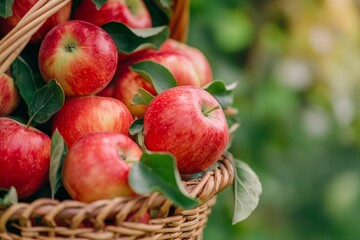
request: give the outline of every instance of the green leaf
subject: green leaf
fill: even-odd
[[[12,8],[14,1],[15,0],[3,0],[1,1],[0,2],[0,17],[6,18],[11,16],[13,15]]]
[[[166,14],[167,17],[170,18],[172,14],[172,10],[171,8],[173,4],[173,1],[171,0],[153,0],[157,6],[162,12]]]
[[[142,151],[146,151],[146,149],[144,141],[143,126],[143,118],[138,118],[140,119],[136,119],[131,125],[129,129],[129,131],[130,135],[134,136],[134,141],[139,145],[142,150]]]
[[[224,82],[219,80],[215,80],[204,87],[204,89],[214,96],[220,104],[223,109],[227,108],[227,107],[232,105],[233,101],[233,91],[236,87],[237,86],[237,82],[235,82],[227,86],[226,86]]]
[[[30,68],[37,85],[37,89],[43,87],[46,83],[43,79],[40,72],[38,61],[39,46],[30,44],[28,45],[27,45],[25,49],[21,52],[20,56],[27,64]]]
[[[51,140],[51,156],[50,160],[49,179],[51,191],[51,197],[54,198],[56,193],[61,186],[63,186],[62,181],[61,175],[63,163],[66,155],[68,151],[68,149],[64,140],[60,133],[59,133],[57,129],[56,129],[53,134]]]
[[[257,207],[259,200],[260,195],[262,191],[262,187],[259,179],[255,172],[245,163],[238,159],[234,159],[235,172],[234,193],[235,200],[234,213],[232,223],[235,224],[247,218],[253,211]]]
[[[238,128],[240,127],[240,122],[236,119],[232,119],[232,117],[230,117],[230,120],[228,116],[226,116],[229,128],[229,135],[230,137],[227,145],[225,151],[228,151],[232,146],[233,141],[234,143],[234,138],[233,136]],[[233,121],[232,125],[230,125],[230,121]]]
[[[171,5],[172,7],[172,1],[170,0],[144,0],[146,6],[150,13],[152,20],[153,27],[154,26],[168,25],[172,12]]]
[[[117,47],[118,51],[128,54],[138,50],[148,48],[159,49],[159,48],[169,36],[169,30],[167,26],[156,27],[152,28],[136,29],[132,29],[122,23],[118,22],[110,22],[103,25],[102,28],[111,36],[115,43]]]
[[[173,0],[156,0],[154,1],[158,3],[162,6],[160,7],[171,9],[171,8],[173,4]]]
[[[155,89],[158,94],[166,90],[177,86],[177,82],[172,74],[167,68],[160,64],[156,63],[155,62],[146,60],[147,61],[144,61],[138,62],[131,66],[131,70],[135,71],[137,73],[150,83],[152,83]]]
[[[104,4],[108,1],[106,0],[92,0],[95,5],[96,5],[96,9],[99,10],[102,6]]]
[[[60,85],[54,80],[50,80],[45,86],[37,90],[29,106],[29,114],[30,118],[28,126],[32,120],[40,124],[45,122],[50,119],[51,116],[55,113],[62,107],[64,103],[65,97],[64,93]]]
[[[163,194],[175,204],[185,209],[193,208],[198,205],[199,202],[188,195],[182,184],[175,160],[171,155],[163,153],[156,153],[144,152],[140,160],[133,165],[129,175],[129,182],[132,189],[139,194],[146,194],[157,191]]]
[[[34,96],[36,92],[36,91],[45,85],[45,83],[41,78],[41,77],[33,74],[33,70],[32,69],[23,58],[19,57],[12,63],[11,67],[13,78],[16,85],[19,90],[20,94],[26,103],[29,108],[29,106]]]
[[[129,134],[133,136],[133,135],[142,133],[143,129],[143,122],[144,124],[143,118],[138,118],[140,119],[136,119],[131,125],[129,129]]]
[[[15,204],[19,201],[18,200],[16,189],[13,187],[9,188],[11,189],[0,189],[0,205],[4,205],[7,206]]]
[[[133,102],[134,105],[148,105],[153,100],[154,96],[150,93],[144,89],[143,88],[139,88],[138,90],[138,94],[134,95]]]

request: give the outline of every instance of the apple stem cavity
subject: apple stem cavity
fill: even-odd
[[[203,110],[204,117],[205,115],[206,117],[209,116],[210,113],[218,109],[220,109],[220,107],[221,106],[217,105],[213,107],[208,110],[204,111],[206,110]]]

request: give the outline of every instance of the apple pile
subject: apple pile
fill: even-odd
[[[99,8],[94,5],[98,1],[83,0],[75,6],[67,5],[47,21],[31,40],[28,47],[33,55],[29,57],[21,56],[8,71],[0,76],[0,188],[15,188],[19,198],[24,200],[34,196],[48,184],[55,155],[54,136],[59,134],[66,144],[60,175],[63,186],[72,199],[85,202],[90,202],[101,199],[109,199],[119,196],[132,196],[137,194],[130,186],[128,177],[133,164],[141,159],[144,152],[154,152],[169,153],[175,160],[179,174],[192,174],[206,170],[216,163],[228,145],[229,139],[228,123],[224,113],[224,105],[205,88],[213,82],[209,62],[199,50],[166,36],[156,48],[150,42],[153,36],[147,38],[140,34],[128,40],[125,34],[117,34],[107,30],[117,25],[127,29],[133,34],[138,30],[152,29],[155,34],[160,33],[159,28],[152,28],[152,16],[143,1],[109,0]],[[4,35],[11,30],[37,0],[14,0],[12,17],[0,18],[0,32]],[[43,85],[32,92],[27,88],[33,79],[22,77],[25,73],[21,69],[39,73]],[[144,41],[125,54],[119,47],[138,43],[138,39]],[[134,135],[131,128],[141,123],[140,129]]]

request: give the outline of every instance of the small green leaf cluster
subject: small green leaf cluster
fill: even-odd
[[[20,57],[16,59],[12,65],[12,75],[16,85],[19,90],[21,96],[24,100],[26,104],[28,111],[28,118],[27,125],[29,126],[34,120],[35,124],[42,124],[49,120],[51,116],[57,112],[62,106],[65,100],[65,96],[63,91],[61,87],[55,80],[50,80],[46,85],[44,82],[38,75],[33,74],[33,71],[29,65],[25,61],[25,60]]]

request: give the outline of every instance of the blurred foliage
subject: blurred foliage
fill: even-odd
[[[235,226],[231,226],[231,221],[233,205],[231,188],[218,196],[218,203],[214,209],[205,232],[204,240],[234,239],[253,240],[287,240],[308,239],[345,240],[360,239],[360,144],[360,2],[355,0],[250,0],[191,0],[189,44],[200,49],[208,58],[213,68],[214,78],[229,82],[238,81],[239,85],[236,90],[235,105],[239,110],[238,117],[242,126],[235,133],[232,151],[236,157],[244,160],[258,173],[263,185],[263,193],[258,207],[249,218]]]

